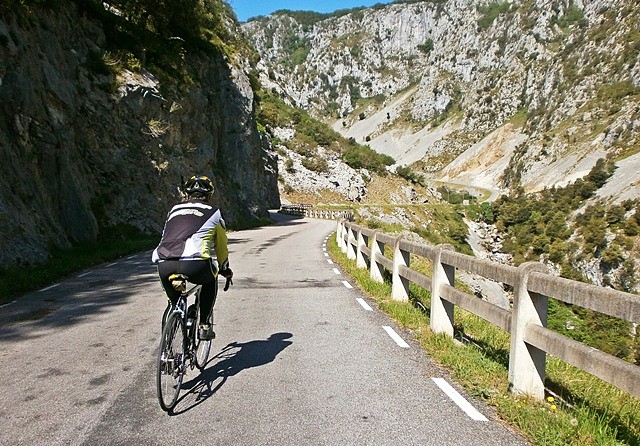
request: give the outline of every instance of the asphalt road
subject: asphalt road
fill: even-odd
[[[217,337],[212,348],[212,358],[204,372],[189,371],[173,415],[161,411],[155,395],[155,368],[161,314],[166,302],[148,252],[87,271],[54,287],[36,292],[0,309],[0,371],[4,381],[0,395],[0,445],[158,445],[163,444],[236,445],[514,445],[527,443],[497,420],[491,409],[465,395],[411,338],[349,284],[323,250],[323,243],[335,229],[335,222],[278,216],[280,221],[273,226],[230,233],[230,256],[235,275],[232,290],[220,294],[215,310]],[[438,386],[449,382],[470,404],[466,412]],[[397,343],[388,333],[399,335]]]

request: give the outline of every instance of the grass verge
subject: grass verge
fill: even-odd
[[[357,268],[338,247],[334,237],[329,237],[328,250],[347,275],[352,276],[360,289],[378,302],[379,308],[411,332],[430,356],[450,371],[457,382],[464,386],[471,395],[494,407],[499,417],[520,431],[528,440],[537,445],[640,445],[640,400],[596,378],[552,357],[548,356],[546,385],[550,390],[546,400],[541,402],[509,393],[508,370],[509,334],[476,316],[459,308],[455,309],[456,338],[463,339],[462,343],[443,335],[433,333],[429,326],[430,292],[411,284],[409,304],[391,300],[391,284],[389,278],[382,284],[372,281],[367,270]]]
[[[42,264],[25,266],[19,266],[0,270],[0,305],[7,303],[23,294],[37,290],[57,282],[66,277],[90,267],[115,260],[124,256],[155,248],[160,240],[160,235],[145,235],[129,228],[116,227],[111,233],[98,242],[89,244],[76,245],[67,250],[57,250],[53,251],[48,261]],[[272,220],[265,218],[256,219],[239,222],[230,230],[238,230],[255,228],[272,224]]]
[[[98,243],[78,245],[68,250],[57,250],[52,252],[49,260],[44,264],[25,266],[19,266],[0,270],[0,304],[4,304],[21,295],[52,284],[72,274],[98,264],[115,260],[123,256],[153,248],[157,245],[159,236],[139,236],[137,237],[115,238],[106,239]]]

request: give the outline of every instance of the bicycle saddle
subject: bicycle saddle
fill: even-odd
[[[168,279],[171,283],[172,287],[177,291],[183,292],[186,291],[186,283],[188,280],[188,276],[187,276],[183,274],[171,274]]]

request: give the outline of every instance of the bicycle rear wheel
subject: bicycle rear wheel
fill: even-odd
[[[186,369],[185,358],[185,329],[183,321],[179,313],[173,313],[168,318],[164,326],[162,333],[158,357],[157,368],[157,395],[161,408],[166,411],[169,411],[175,406]]]
[[[195,349],[196,353],[195,357],[196,361],[196,365],[199,370],[203,370],[207,363],[211,347],[212,340],[202,340],[198,338],[197,328],[196,326],[195,335]],[[208,319],[208,323],[213,327],[213,309],[210,314]],[[200,309],[198,304],[198,315],[194,323],[195,324],[199,322],[199,315]]]

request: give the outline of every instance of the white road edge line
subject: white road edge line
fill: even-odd
[[[340,275],[341,274],[339,270],[337,268],[333,268],[333,272],[337,275]]]
[[[79,278],[85,277],[86,276],[92,273],[92,271],[91,271],[84,273],[77,276]]]
[[[373,311],[373,309],[363,300],[365,299],[360,298],[356,298],[356,299],[365,310],[369,311]]]
[[[330,255],[326,252],[324,252],[324,256],[327,257]]]
[[[42,289],[40,290],[39,291],[39,292],[43,292],[54,288],[60,285],[59,283],[58,283]]]
[[[382,328],[386,331],[388,335],[392,338],[397,345],[403,348],[409,348],[411,347],[389,326],[383,326]]]
[[[351,289],[353,288],[351,284],[347,281],[342,281],[343,284],[346,288]]]
[[[14,304],[17,301],[11,301],[11,302],[1,305],[0,304],[0,308],[3,308],[10,305]]]
[[[127,256],[127,260],[128,260],[132,259],[136,257],[136,255],[132,255],[128,257]]]
[[[112,263],[106,266],[105,268],[109,268],[117,264],[117,262],[113,262],[115,263]]]
[[[478,411],[465,399],[443,378],[435,378],[431,378],[439,388],[471,418],[476,421],[488,421],[488,419]]]
[[[327,259],[327,261],[329,264],[333,264],[333,261],[331,259]]]

